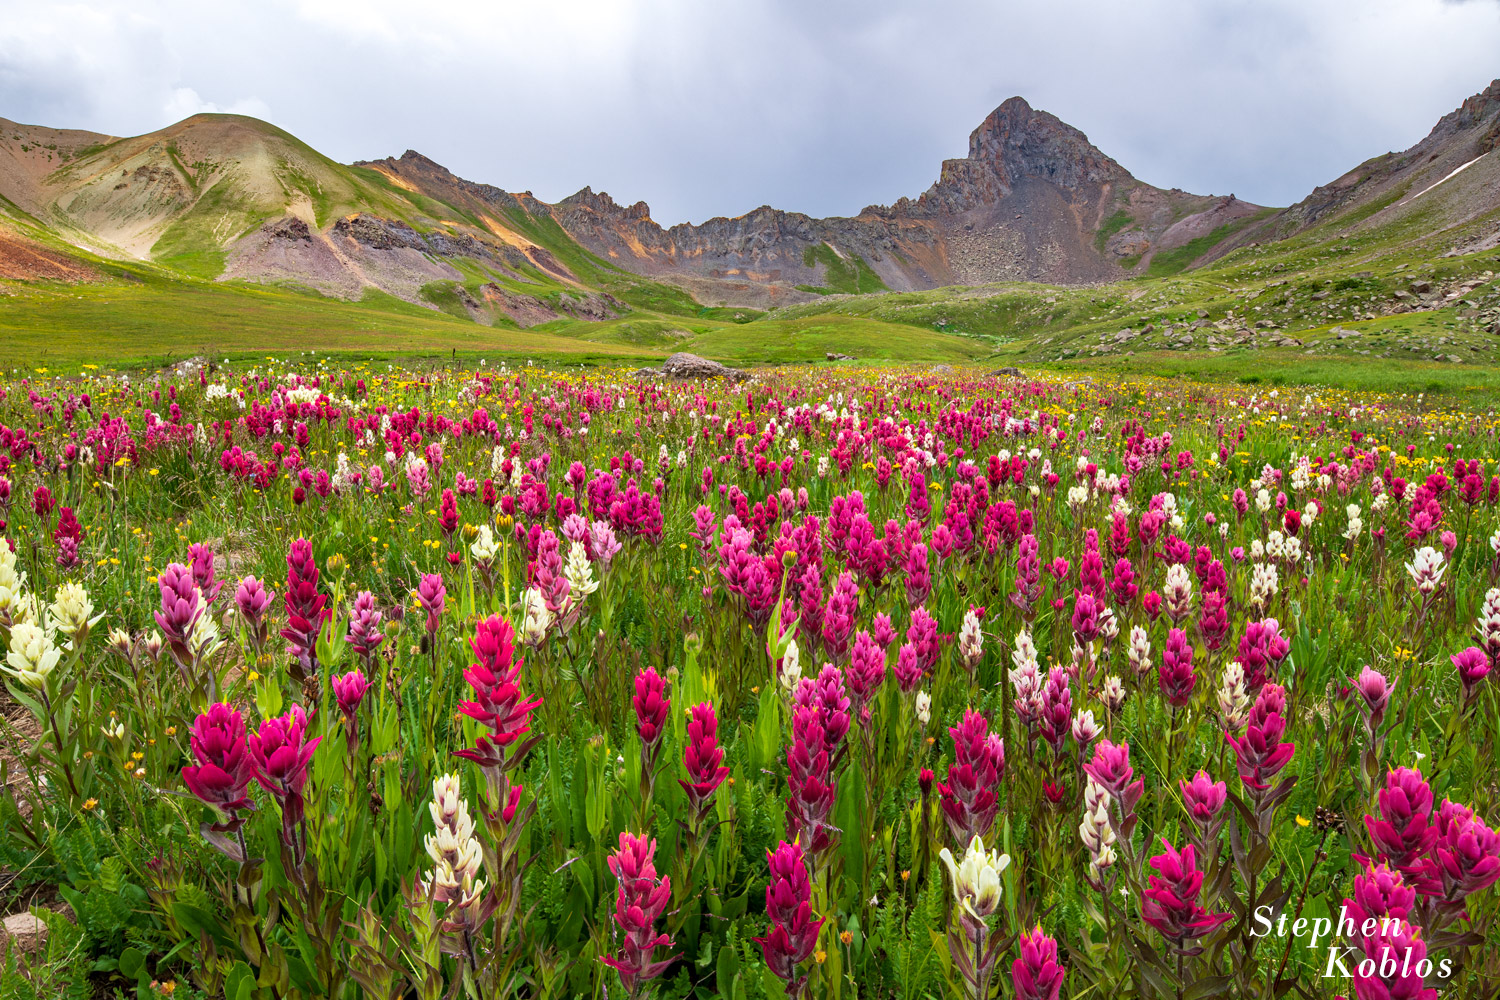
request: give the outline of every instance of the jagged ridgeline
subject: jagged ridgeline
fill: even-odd
[[[127,138],[0,121],[0,279],[77,281],[115,274],[108,262],[148,263],[170,280],[271,284],[344,300],[390,300],[495,326],[526,328],[561,320],[608,321],[638,310],[664,315],[700,315],[704,306],[761,308],[817,301],[828,294],[918,290],[1009,281],[1079,284],[1188,272],[1249,244],[1348,239],[1351,233],[1387,232],[1393,244],[1451,231],[1456,251],[1482,250],[1500,244],[1500,122],[1499,80],[1445,118],[1414,148],[1370,159],[1286,210],[1148,185],[1088,141],[1082,132],[1015,97],[1004,102],[971,133],[967,157],[943,162],[936,182],[919,197],[824,220],[763,206],[742,216],[663,228],[642,201],[626,207],[588,188],[555,203],[460,178],[419,153],[349,165],[337,163],[271,124],[236,115],[198,115],[158,132]],[[630,334],[661,339],[677,330]]]

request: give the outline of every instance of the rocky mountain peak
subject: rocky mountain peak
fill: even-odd
[[[401,165],[439,174],[452,176],[448,169],[430,158],[412,149],[407,149],[398,160]]]
[[[1463,129],[1472,127],[1500,110],[1500,79],[1496,79],[1483,91],[1466,99],[1454,114],[1458,128]]]
[[[586,186],[579,191],[561,200],[556,206],[563,209],[583,207],[604,216],[639,221],[649,219],[650,215],[649,205],[644,201],[639,201],[627,207],[620,205],[606,192],[594,192],[590,186]]]
[[[1007,100],[988,116],[970,136],[968,160],[991,164],[1010,186],[1023,177],[1037,177],[1071,190],[1085,184],[1098,184],[1131,176],[1118,163],[1091,144],[1084,133],[1046,112],[1035,110],[1018,95]]]

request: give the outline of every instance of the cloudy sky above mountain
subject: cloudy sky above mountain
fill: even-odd
[[[1086,132],[1093,142],[1146,182],[1274,205],[1288,204],[1371,155],[1407,147],[1500,71],[1500,1],[1482,0],[1052,0],[1046,3],[950,0],[744,0],[730,5],[688,0],[456,0],[426,4],[392,0],[267,0],[214,4],[150,1],[65,3],[0,0],[0,117],[126,135],[155,130],[198,111],[228,111],[266,118],[342,162],[419,150],[466,177],[556,200],[587,184],[627,202],[645,198],[662,224],[739,214],[763,203],[816,215],[852,214],[865,205],[918,194],[936,179],[940,159],[964,155],[968,133],[1000,102],[1016,93]]]

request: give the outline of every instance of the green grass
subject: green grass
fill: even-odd
[[[1212,355],[1159,352],[1127,358],[1094,358],[1036,366],[1042,370],[1069,372],[1104,372],[1117,376],[1148,372],[1157,377],[1178,377],[1242,387],[1318,386],[1350,391],[1452,397],[1472,409],[1500,406],[1500,365],[1455,365],[1432,362],[1401,361],[1394,359],[1362,359],[1355,365],[1344,359],[1326,358],[1308,359],[1293,348],[1255,352],[1253,366],[1247,366],[1245,355]]]
[[[920,330],[867,318],[825,315],[800,319],[768,319],[749,324],[723,326],[688,341],[682,349],[716,359],[746,364],[823,361],[827,352],[846,353],[861,361],[893,361],[951,363],[975,360],[989,353],[986,344],[953,335]]]
[[[420,290],[419,297],[435,306],[440,311],[461,320],[470,320],[470,315],[459,296],[458,291],[461,286],[451,280],[426,283]]]
[[[824,267],[824,286],[801,285],[796,286],[801,290],[819,294],[861,294],[886,290],[887,286],[860,256],[842,257],[825,243],[809,247],[804,251],[803,260],[805,266],[813,267],[821,263]]]
[[[197,277],[213,279],[222,274],[226,255],[222,249],[228,242],[256,225],[264,215],[259,207],[242,199],[229,183],[218,183],[206,190],[189,209],[177,217],[152,247],[151,254],[155,261]]]
[[[1134,221],[1130,213],[1121,208],[1111,215],[1104,223],[1095,238],[1095,245],[1098,252],[1103,253],[1109,240],[1116,234]]]
[[[598,345],[545,333],[491,328],[411,304],[372,290],[362,302],[349,303],[286,289],[245,284],[170,280],[146,266],[122,265],[117,270],[135,278],[94,284],[64,285],[49,283],[10,287],[10,294],[0,298],[0,367],[30,367],[106,361],[116,365],[201,354],[271,353],[295,350],[390,352],[465,350],[503,355],[575,355],[631,357],[653,353],[628,344]]]

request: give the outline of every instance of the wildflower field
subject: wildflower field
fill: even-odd
[[[298,358],[167,375],[14,376],[0,385],[0,631],[4,655],[0,910],[45,921],[46,949],[0,959],[0,996],[273,998],[642,997],[1392,998],[1488,996],[1500,980],[1500,803],[1495,764],[1500,623],[1500,460],[1496,417],[1406,397],[1148,380],[1072,382],[912,369],[807,368],[731,384],[498,366],[422,371]]]

